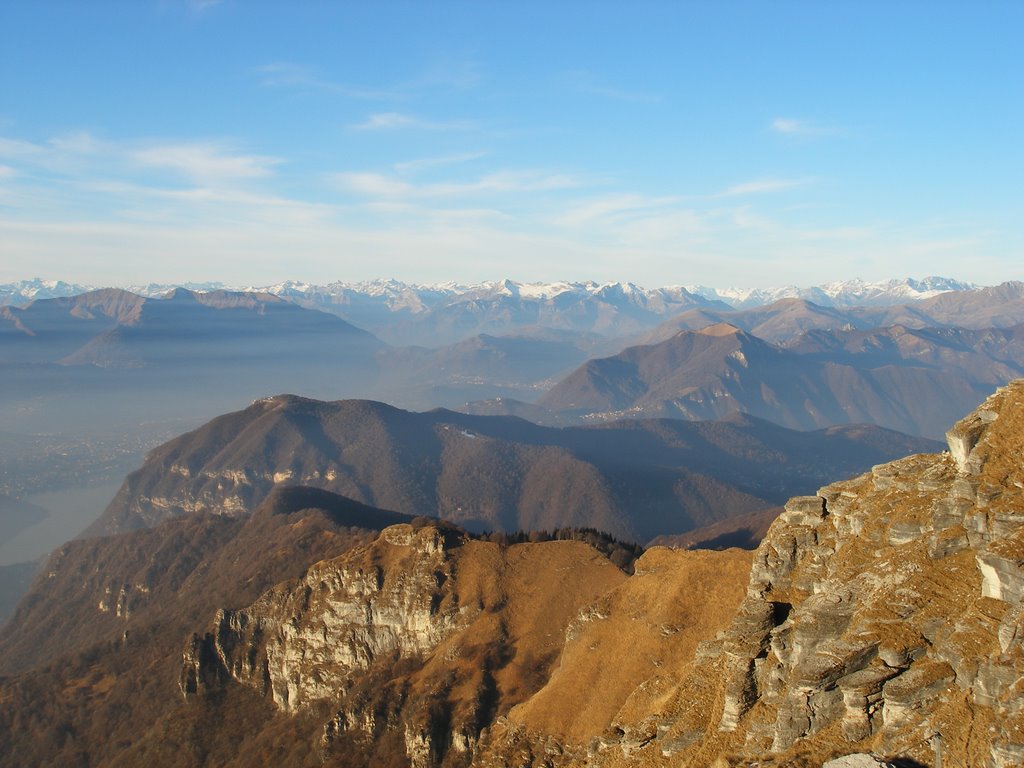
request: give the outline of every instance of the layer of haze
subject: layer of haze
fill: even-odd
[[[210,280],[259,285],[290,278],[318,282],[391,276],[410,281],[476,280],[627,279],[648,286],[687,283],[755,286],[944,273],[987,285],[1020,276],[1024,110],[1023,6],[1018,3],[468,3],[263,3],[155,0],[135,3],[3,3],[0,12],[0,282],[39,275],[96,285]]]

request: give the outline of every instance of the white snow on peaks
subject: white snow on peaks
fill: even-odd
[[[555,283],[533,283],[521,284],[519,288],[519,295],[526,298],[539,299],[550,299],[563,293],[570,292],[574,290],[573,284],[566,282],[557,282]]]
[[[979,287],[975,284],[948,278],[931,276],[918,280],[909,278],[872,282],[856,279],[832,282],[810,287],[786,286],[766,289],[714,288],[703,286],[686,286],[691,292],[708,299],[716,299],[724,302],[736,309],[743,309],[765,305],[784,298],[798,298],[807,300],[822,306],[836,307],[871,306],[885,306],[926,299],[947,291],[971,290]]]
[[[387,311],[420,312],[439,305],[464,301],[514,299],[530,302],[545,302],[566,294],[580,298],[647,307],[693,302],[694,297],[721,302],[737,310],[764,305],[785,298],[800,298],[828,307],[886,306],[929,298],[943,292],[975,289],[975,284],[948,278],[931,276],[918,280],[909,278],[872,282],[856,279],[830,282],[811,287],[787,286],[771,288],[719,288],[697,285],[678,285],[649,289],[627,282],[564,281],[523,283],[508,279],[471,284],[448,282],[432,284],[406,283],[392,278],[353,282],[338,281],[322,285],[292,280],[264,286],[226,284],[219,282],[154,283],[126,287],[130,291],[148,297],[161,297],[179,287],[200,293],[221,290],[264,292],[309,305],[346,305],[375,306]],[[78,295],[96,287],[36,278],[0,286],[0,305],[23,304],[33,300]]]
[[[0,285],[0,305],[20,304],[39,299],[59,298],[77,295],[92,290],[92,287],[68,283],[60,280],[45,280],[37,278],[12,283]]]

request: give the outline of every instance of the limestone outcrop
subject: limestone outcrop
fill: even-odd
[[[699,649],[692,669],[679,681],[673,704],[662,707],[660,733],[640,750],[606,750],[603,765],[657,765],[671,754],[673,766],[820,765],[829,760],[911,760],[930,765],[938,748],[952,765],[1007,768],[1024,762],[1024,380],[1001,389],[948,432],[949,453],[912,456],[880,466],[857,478],[823,487],[816,496],[791,499],[755,554],[747,594],[728,631]],[[700,692],[715,688],[712,701]]]
[[[202,638],[196,637],[187,653],[181,688],[186,694],[196,692],[212,667],[271,696],[278,708],[291,712],[314,701],[334,698],[354,673],[365,671],[379,658],[416,656],[432,649],[459,625],[459,619],[479,607],[458,605],[458,596],[444,586],[453,577],[453,562],[446,554],[446,538],[459,534],[432,527],[415,530],[406,523],[382,531],[383,549],[397,549],[386,570],[381,562],[322,562],[312,566],[299,586],[285,585],[275,588],[246,610],[218,610],[212,631]]]
[[[548,677],[570,623],[580,611],[626,579],[626,575],[596,550],[579,541],[555,541],[506,546],[470,538],[460,530],[436,524],[398,524],[385,529],[374,544],[313,565],[302,579],[275,587],[244,610],[219,610],[208,632],[194,636],[184,649],[180,686],[187,699],[239,683],[269,698],[281,712],[321,718],[320,748],[326,758],[337,752],[357,764],[404,762],[413,766],[460,765],[471,761],[482,734],[497,715],[531,695]]]

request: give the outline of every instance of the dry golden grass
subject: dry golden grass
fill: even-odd
[[[751,553],[737,549],[720,552],[671,550],[659,547],[649,550],[637,561],[635,574],[588,610],[574,624],[557,667],[545,687],[527,702],[513,709],[509,719],[533,731],[551,733],[578,745],[603,732],[620,716],[631,723],[654,713],[664,702],[666,691],[659,679],[675,680],[692,658],[696,645],[727,626],[741,600],[749,573]]]

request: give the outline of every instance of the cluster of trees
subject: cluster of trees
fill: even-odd
[[[473,537],[496,543],[502,546],[526,543],[538,543],[552,541],[581,541],[593,547],[626,573],[632,574],[635,561],[644,553],[644,547],[634,542],[624,542],[604,532],[591,528],[564,527],[552,530],[504,532],[486,532]]]

